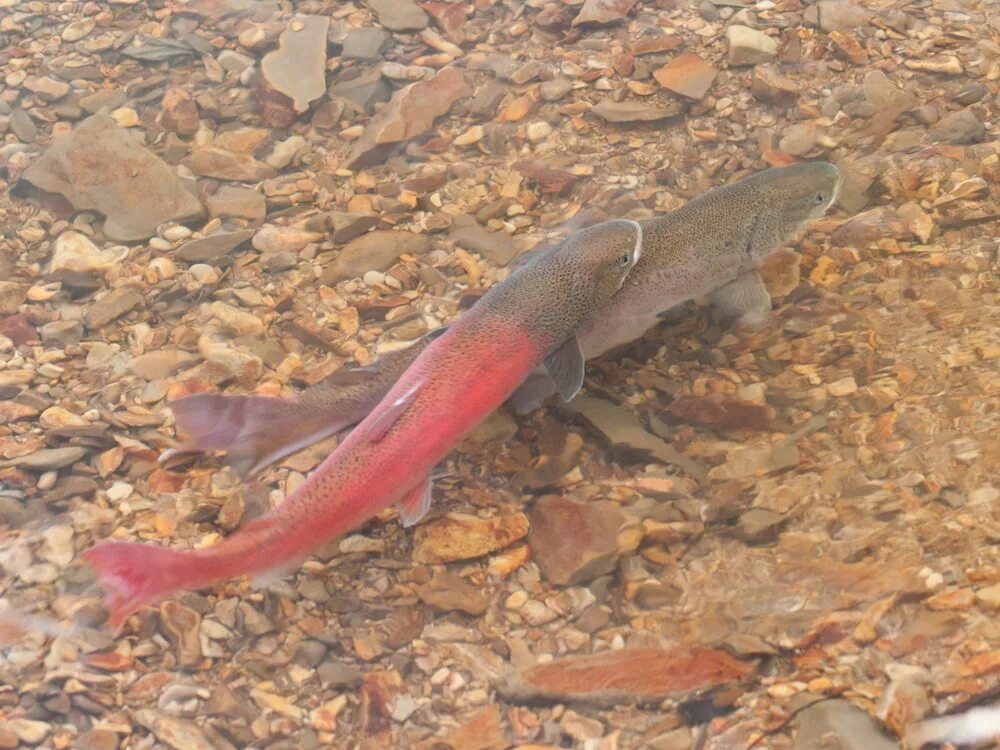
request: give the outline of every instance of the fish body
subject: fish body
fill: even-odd
[[[112,626],[120,625],[138,606],[175,591],[196,589],[233,576],[262,574],[297,562],[321,545],[395,503],[408,526],[421,518],[430,503],[430,471],[475,426],[505,401],[534,368],[544,361],[556,379],[578,389],[584,366],[574,332],[594,309],[618,291],[641,253],[641,230],[635,222],[618,220],[579,233],[489,291],[477,304],[425,348],[368,415],[302,485],[275,510],[251,522],[217,545],[197,551],[175,551],[143,544],[114,542],[101,544],[84,553],[106,588]]]
[[[585,359],[591,359],[635,339],[655,325],[664,311],[694,298],[709,295],[716,308],[729,317],[757,324],[770,312],[771,300],[757,269],[762,261],[806,222],[823,214],[835,199],[839,183],[837,167],[822,161],[763,171],[698,196],[680,208],[656,219],[639,221],[643,234],[643,253],[622,289],[583,323],[577,335]],[[192,438],[177,451],[227,450],[226,462],[245,477],[313,442],[340,431],[363,418],[396,381],[402,371],[428,347],[437,330],[407,349],[384,356],[367,368],[341,371],[290,399],[255,396],[233,396],[214,393],[197,394],[170,402],[180,429]],[[522,414],[535,408],[556,389],[545,369],[535,369],[510,402]]]

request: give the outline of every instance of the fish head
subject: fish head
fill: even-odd
[[[582,265],[580,276],[584,284],[592,286],[591,295],[594,299],[608,300],[620,290],[642,255],[643,233],[641,225],[634,220],[617,219],[599,224],[576,233],[567,244],[576,248],[577,264]]]

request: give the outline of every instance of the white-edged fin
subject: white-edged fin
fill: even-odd
[[[545,399],[555,392],[555,386],[550,376],[544,371],[531,373],[509,398],[508,402],[518,415],[523,415],[535,410],[540,407]]]
[[[432,500],[432,483],[429,475],[425,480],[415,486],[404,495],[396,504],[396,508],[403,527],[408,528],[413,526],[425,517],[430,508]]]
[[[412,386],[405,392],[394,400],[380,413],[374,417],[369,428],[367,437],[372,442],[377,442],[383,439],[387,433],[409,407],[424,382],[420,381]]]
[[[568,402],[579,392],[584,380],[584,365],[585,359],[578,338],[573,336],[554,352],[545,358],[545,366],[558,391],[564,400]]]
[[[272,568],[250,576],[249,581],[250,587],[255,590],[265,590],[276,584],[283,579],[293,574],[298,571],[310,556],[306,555],[280,564]]]

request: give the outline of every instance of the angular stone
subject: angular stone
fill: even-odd
[[[355,103],[369,113],[374,112],[374,105],[379,102],[389,101],[393,92],[392,86],[382,74],[380,68],[374,67],[362,72],[355,76],[338,80],[330,89],[332,95],[341,97]]]
[[[206,263],[218,260],[242,244],[250,240],[255,235],[255,230],[248,229],[231,232],[218,232],[205,237],[192,240],[179,247],[175,253],[175,257],[179,260],[191,263]]]
[[[660,416],[669,422],[692,424],[717,429],[732,429],[766,431],[771,429],[775,413],[768,405],[751,403],[720,394],[714,394],[710,396],[682,396],[674,400]]]
[[[759,100],[784,105],[794,104],[799,95],[799,87],[795,82],[781,74],[775,66],[767,64],[763,64],[755,67],[752,74],[751,89],[754,96]]]
[[[734,658],[724,651],[697,646],[684,646],[669,650],[652,648],[610,651],[592,655],[572,656],[522,670],[500,681],[497,686],[499,692],[510,700],[523,703],[539,700],[564,703],[582,703],[602,707],[610,707],[621,704],[656,704],[666,699],[683,700],[719,686],[743,681],[753,674],[754,666]]]
[[[414,535],[414,561],[423,564],[435,564],[475,558],[503,548],[524,537],[528,532],[529,525],[527,517],[522,513],[488,519],[463,514],[451,513],[441,518],[418,526]]]
[[[366,233],[378,223],[378,216],[374,214],[338,212],[332,212],[327,215],[327,227],[330,233],[330,239],[336,244],[346,243]]]
[[[276,174],[276,169],[256,159],[249,154],[230,151],[214,145],[209,145],[195,149],[187,159],[186,164],[196,174],[217,179],[255,182],[272,177]]]
[[[178,177],[169,166],[140,144],[107,115],[99,113],[88,118],[67,135],[57,137],[47,152],[24,171],[21,179],[43,190],[63,195],[76,210],[93,209],[105,215],[104,233],[111,239],[126,241],[145,239],[154,235],[157,227],[164,222],[194,217],[202,213],[201,205],[185,181]]]
[[[816,125],[811,122],[800,122],[790,126],[779,142],[779,151],[795,156],[804,156],[810,152],[816,144],[819,134]]]
[[[444,612],[456,610],[477,616],[483,614],[487,607],[487,601],[478,587],[474,586],[455,574],[444,572],[436,575],[427,583],[417,588],[416,593],[423,601]]]
[[[193,135],[199,128],[199,116],[198,107],[191,93],[180,87],[169,87],[164,94],[158,118],[159,123],[166,129],[180,135]]]
[[[513,239],[503,231],[491,232],[482,227],[473,217],[463,214],[455,218],[452,230],[449,235],[449,242],[459,246],[471,252],[479,253],[498,265],[505,266],[518,255],[518,249]]]
[[[201,617],[197,612],[174,601],[165,601],[160,608],[161,623],[164,632],[171,644],[171,651],[177,658],[180,666],[195,666],[202,660],[202,652],[199,632]]]
[[[396,92],[388,104],[368,125],[345,162],[346,166],[353,169],[379,162],[388,154],[387,146],[411,139],[430,129],[435,119],[449,110],[454,102],[470,93],[470,89],[461,70],[455,67],[445,67],[430,79],[414,83]]]
[[[585,0],[581,9],[572,22],[573,26],[590,23],[597,24],[607,24],[624,19],[635,4],[637,0]]]
[[[198,358],[191,353],[179,350],[164,349],[145,353],[133,358],[129,366],[136,375],[146,380],[154,380],[166,378],[178,371],[194,364]]]
[[[879,729],[875,720],[865,711],[845,699],[821,701],[796,714],[795,723],[798,728],[792,744],[793,750],[897,750],[898,744]]]
[[[43,99],[51,102],[66,96],[71,90],[69,85],[63,81],[59,81],[48,76],[43,76],[35,79],[30,78],[24,83],[24,87],[37,94]]]
[[[964,109],[946,115],[928,129],[928,134],[933,141],[961,144],[975,143],[983,139],[986,132],[985,126],[971,109]]]
[[[593,113],[609,122],[617,123],[655,122],[677,116],[684,112],[683,106],[678,102],[669,102],[662,105],[655,105],[634,101],[616,102],[606,98],[592,108]]]
[[[317,242],[325,237],[322,233],[309,231],[298,227],[288,226],[280,226],[268,224],[260,228],[254,236],[252,242],[253,247],[261,252],[300,251],[310,243]]]
[[[10,460],[7,464],[27,470],[39,472],[55,470],[67,467],[83,459],[88,452],[82,447],[66,447],[64,448],[42,449],[26,455]]]
[[[758,544],[770,542],[777,538],[780,528],[789,520],[785,516],[763,508],[753,508],[742,514],[737,522],[736,535],[749,544]]]
[[[737,24],[731,24],[726,31],[729,48],[728,59],[730,64],[736,66],[751,65],[771,61],[776,57],[778,49],[778,42],[761,31]]]
[[[392,44],[392,36],[384,30],[371,27],[361,27],[349,31],[344,40],[341,56],[346,59],[357,59],[367,61],[377,60]]]
[[[201,729],[192,721],[174,718],[151,709],[141,709],[135,712],[136,720],[155,734],[158,739],[174,750],[215,750],[218,746],[209,740]]]
[[[218,192],[206,199],[209,215],[213,217],[231,217],[242,218],[252,221],[258,221],[264,219],[266,215],[266,199],[261,193],[253,189],[229,185],[223,185]]]
[[[530,528],[528,540],[532,555],[547,580],[558,585],[578,585],[586,583],[613,570],[622,551],[618,542],[618,533],[625,523],[625,517],[613,503],[607,501],[583,503],[550,494],[536,501],[529,512]]]
[[[401,32],[422,30],[428,25],[429,19],[426,13],[412,0],[367,0],[369,6],[376,15],[380,25],[389,30]]]
[[[679,55],[668,63],[654,72],[654,76],[658,83],[673,92],[698,101],[703,98],[711,86],[718,72],[714,67],[698,55],[691,52],[686,52]]]
[[[38,129],[31,117],[23,110],[19,108],[15,108],[10,115],[10,127],[19,140],[25,143],[33,143],[38,133]]]
[[[372,270],[383,271],[393,264],[398,257],[403,254],[417,256],[424,254],[430,248],[431,240],[429,236],[394,230],[375,230],[356,238],[343,247],[334,262],[323,271],[320,280],[322,284],[334,284],[345,279],[360,278],[366,272]]]
[[[821,0],[817,5],[819,28],[825,32],[838,31],[860,27],[868,23],[871,13],[864,8],[846,0]]]
[[[56,240],[50,264],[50,270],[66,269],[74,272],[83,273],[103,272],[109,270],[125,257],[127,251],[120,247],[101,250],[85,235],[72,230],[61,233]]]
[[[111,88],[107,89],[100,89],[79,99],[79,105],[87,112],[91,114],[95,114],[106,108],[109,111],[116,109],[125,103],[127,99],[125,92],[119,88]]]
[[[433,2],[420,2],[421,7],[428,13],[447,38],[456,44],[460,44],[466,40],[463,30],[467,17],[472,8],[465,3]]]
[[[82,320],[89,330],[97,330],[142,304],[144,300],[143,293],[131,286],[124,286],[113,289],[111,292],[90,304]]]
[[[330,20],[328,16],[306,15],[296,15],[290,21],[287,29],[280,35],[278,49],[268,53],[261,61],[261,70],[268,85],[291,99],[295,108],[299,113],[304,112],[312,101],[322,96],[325,91],[325,73],[327,38]]]
[[[539,88],[539,93],[543,100],[550,102],[554,102],[561,99],[572,90],[573,83],[570,79],[560,76],[548,81],[544,81]]]

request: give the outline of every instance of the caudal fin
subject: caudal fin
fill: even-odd
[[[348,426],[334,408],[305,416],[292,399],[260,396],[226,395],[215,393],[198,393],[168,402],[180,429],[189,436],[189,440],[163,457],[184,452],[228,451],[225,462],[243,477],[253,474],[270,464]]]
[[[189,580],[193,566],[192,553],[138,543],[104,542],[84,552],[83,557],[98,571],[98,580],[105,589],[105,605],[110,614],[109,623],[115,629],[121,626],[127,617],[143,606],[193,583]]]

